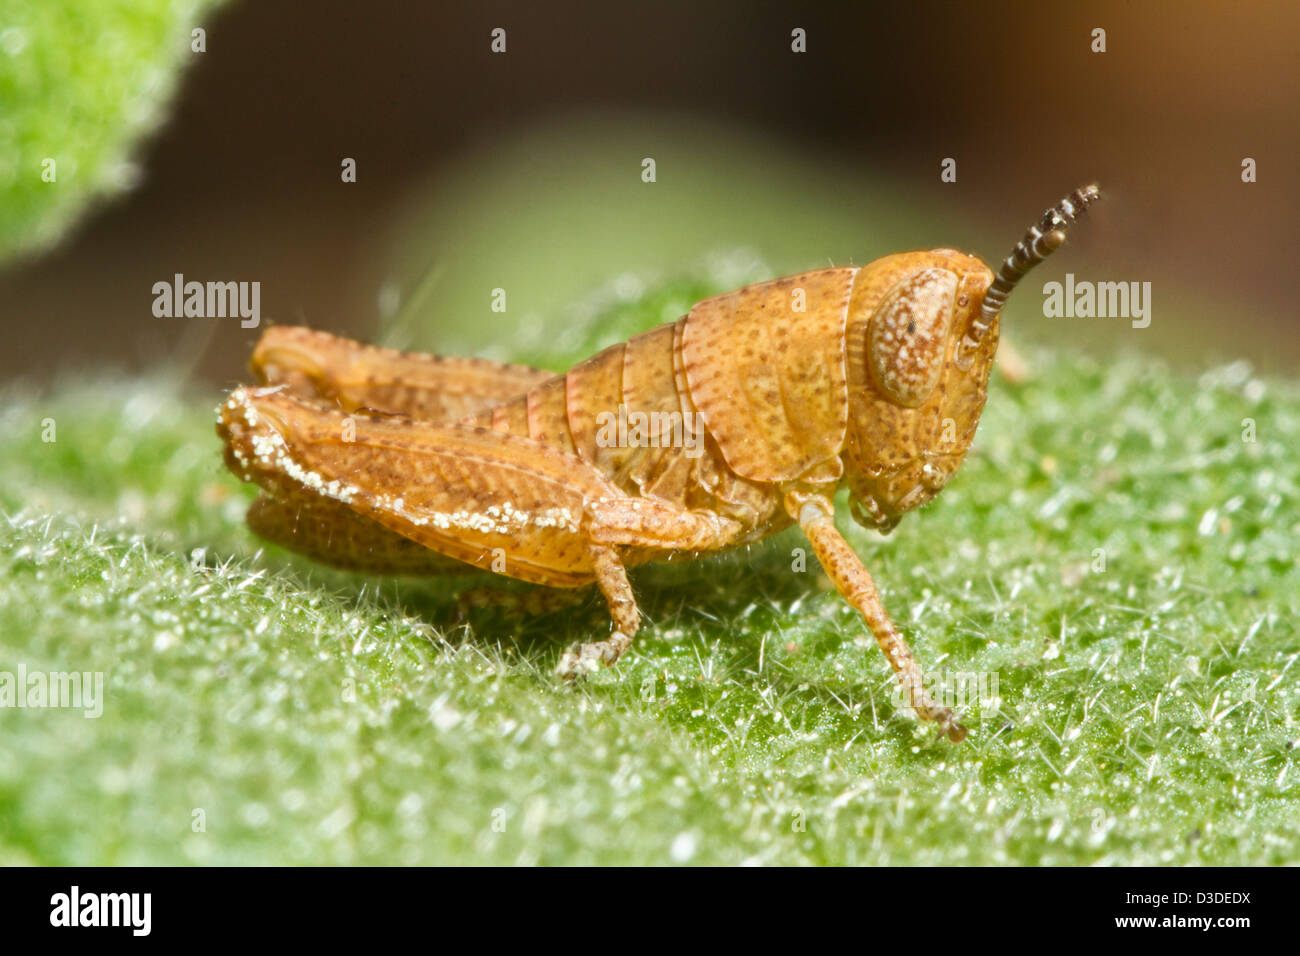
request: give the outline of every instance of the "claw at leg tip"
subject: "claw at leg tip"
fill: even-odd
[[[555,673],[567,681],[573,682],[585,677],[599,669],[599,662],[589,657],[585,657],[580,650],[568,650],[561,657],[555,669]]]
[[[961,724],[954,721],[947,724],[945,728],[946,735],[950,741],[955,744],[964,741],[967,735],[967,729]]]

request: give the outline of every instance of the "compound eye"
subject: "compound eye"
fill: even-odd
[[[942,372],[958,280],[956,274],[943,269],[933,268],[918,272],[898,284],[886,297],[873,316],[869,328],[869,359],[875,381],[890,399],[904,407],[919,407],[937,387]]]

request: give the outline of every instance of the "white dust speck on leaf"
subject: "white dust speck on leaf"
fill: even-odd
[[[698,840],[694,832],[686,831],[679,834],[673,839],[670,850],[670,855],[674,862],[684,863],[690,860],[696,853]]]

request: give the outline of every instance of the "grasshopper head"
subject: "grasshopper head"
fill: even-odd
[[[850,411],[844,458],[853,516],[860,524],[888,533],[905,513],[933,499],[957,469],[973,439],[984,404],[998,340],[1000,313],[1009,293],[1028,270],[1064,243],[1066,229],[1099,194],[1096,185],[1077,190],[1043,214],[1004,262],[996,277],[980,259],[947,249],[889,256],[863,268],[855,282],[846,334]]]

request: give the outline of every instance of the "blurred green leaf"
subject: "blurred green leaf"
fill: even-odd
[[[191,30],[204,25],[202,17],[218,3],[213,0],[0,0],[0,193],[0,257],[40,249],[56,241],[92,200],[129,189],[141,175],[131,156],[140,139],[159,124],[182,69],[197,55],[191,51]]]

